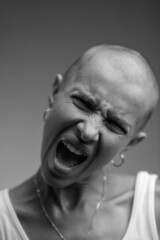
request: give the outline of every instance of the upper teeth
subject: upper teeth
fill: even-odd
[[[86,158],[86,154],[85,154],[77,149],[71,144],[68,142],[64,140],[62,140],[63,144],[72,152],[78,155],[84,155]]]

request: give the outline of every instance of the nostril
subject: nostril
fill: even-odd
[[[93,140],[97,142],[99,139],[99,134],[98,133],[94,136]]]
[[[84,123],[82,122],[81,122],[77,124],[77,128],[81,131],[82,131],[84,127]]]

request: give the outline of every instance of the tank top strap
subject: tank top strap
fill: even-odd
[[[155,211],[155,186],[156,180],[158,176],[154,174],[150,174],[146,172],[140,172],[137,174],[134,193],[134,199],[133,203],[132,212],[129,225],[128,224],[128,229],[123,239],[124,240],[155,240],[159,240],[156,226]]]

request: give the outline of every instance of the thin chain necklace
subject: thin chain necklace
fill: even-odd
[[[36,175],[34,178],[34,183],[36,188],[36,192],[42,209],[46,218],[47,218],[49,222],[52,227],[56,232],[62,240],[66,240],[66,239],[63,235],[59,229],[55,224],[47,212],[46,208],[45,207],[41,196],[41,192],[38,186],[37,180],[36,179]],[[106,174],[103,175],[102,186],[102,192],[100,198],[97,203],[96,206],[94,213],[92,217],[91,222],[89,226],[88,231],[85,237],[84,236],[84,240],[87,240],[89,235],[91,231],[92,229],[93,231],[93,226],[96,216],[96,215],[100,208],[101,204],[104,199],[105,195],[105,189],[106,181],[107,177],[106,179]]]

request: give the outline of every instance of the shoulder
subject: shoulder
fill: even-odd
[[[115,173],[109,172],[107,176],[108,176],[107,181],[107,195],[109,194],[111,198],[115,198],[126,195],[125,196],[129,194],[130,195],[129,199],[132,196],[133,199],[134,193],[136,178],[137,177],[133,175],[129,175],[121,173]]]
[[[117,186],[117,190],[122,191],[128,190],[129,189],[133,189],[135,185],[136,177],[136,175],[131,175],[120,173],[116,174],[118,173],[109,172],[108,177],[108,179],[109,183],[114,185]]]
[[[158,233],[160,238],[160,179],[158,178],[156,182],[155,191],[155,212],[157,227]]]

